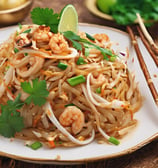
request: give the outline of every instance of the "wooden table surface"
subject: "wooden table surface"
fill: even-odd
[[[158,168],[158,143],[157,139],[138,150],[130,154],[115,158],[104,160],[86,163],[81,165],[47,165],[28,163],[4,157],[0,157],[0,168]],[[104,20],[90,13],[86,8],[84,0],[34,0],[33,8],[38,6],[42,7],[46,7],[53,8],[55,12],[59,12],[66,4],[72,4],[75,6],[79,16],[79,22],[90,23],[104,25],[114,27],[125,31],[125,27],[116,25],[115,23],[110,21]],[[149,28],[149,31],[156,41],[158,41],[158,24],[156,24]],[[24,24],[28,23],[32,23],[29,15],[28,17],[23,20],[22,23]]]

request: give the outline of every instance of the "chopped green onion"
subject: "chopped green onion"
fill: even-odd
[[[90,52],[89,48],[85,48],[85,53],[84,53],[86,57],[89,56]]]
[[[11,87],[8,86],[8,89],[11,90]]]
[[[77,65],[87,64],[85,63],[87,62],[85,62],[83,57],[79,57],[77,61]]]
[[[16,30],[16,36],[20,35],[19,34],[18,30],[17,32]]]
[[[23,32],[24,33],[30,33],[31,29],[28,29]]]
[[[75,104],[71,103],[70,104],[66,104],[65,107],[72,106],[77,106]]]
[[[108,140],[109,142],[115,145],[119,145],[120,144],[119,139],[118,141],[115,137],[111,136]]]
[[[28,53],[24,53],[24,56],[28,56]]]
[[[114,62],[116,60],[116,56],[112,56],[108,59],[112,62]]]
[[[101,93],[101,87],[100,87],[96,89],[96,93]]]
[[[80,109],[79,107],[72,103],[68,104],[66,104],[65,107],[72,106],[74,106]]]
[[[78,75],[80,76],[77,76],[70,78],[67,80],[68,82],[71,86],[75,86],[81,83],[84,83],[86,80],[84,76],[82,75]]]
[[[61,62],[59,62],[57,66],[59,66],[57,67],[63,70],[64,70],[69,66]]]
[[[14,51],[15,53],[19,52],[19,49],[15,48],[14,47]]]
[[[42,147],[42,143],[38,141],[35,142],[28,147],[31,147],[31,149],[36,150]]]
[[[89,34],[87,33],[86,32],[86,37],[91,40],[94,41],[95,41],[95,38]]]
[[[64,142],[60,141],[57,143],[61,144]]]
[[[6,74],[6,73],[10,67],[11,66],[6,66],[5,69],[4,74]]]
[[[6,72],[10,67],[11,66],[6,66],[5,68]]]
[[[22,28],[22,26],[19,22],[18,25],[21,30]]]

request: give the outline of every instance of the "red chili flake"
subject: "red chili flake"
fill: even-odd
[[[61,159],[61,156],[60,155],[56,155],[56,159],[59,160]]]
[[[129,51],[128,47],[126,48],[127,58],[129,58]]]
[[[152,75],[156,78],[158,77],[157,74]]]
[[[122,104],[121,107],[124,107],[124,104]]]
[[[134,56],[132,59],[132,63],[134,63]]]
[[[10,138],[10,142],[13,142],[14,140],[14,138]]]
[[[51,114],[50,110],[47,110],[48,117],[49,116],[51,116]]]

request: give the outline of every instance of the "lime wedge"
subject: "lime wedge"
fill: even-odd
[[[66,6],[65,6],[62,11],[61,14],[61,15],[58,27],[58,32],[62,32],[60,33],[67,31],[71,31],[75,33],[79,32],[78,31],[78,15],[76,10],[74,6],[70,4]]]

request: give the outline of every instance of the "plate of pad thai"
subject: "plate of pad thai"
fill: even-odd
[[[67,163],[81,163],[88,161],[110,158],[133,152],[157,137],[158,123],[157,108],[153,100],[140,67],[134,50],[131,44],[130,39],[127,33],[108,27],[89,24],[79,24],[77,32],[70,31],[58,32],[54,25],[40,24],[35,23],[28,25],[21,25],[4,28],[0,30],[0,111],[0,155],[12,158],[31,162],[54,163],[58,164]],[[142,43],[139,40],[146,62],[152,66],[153,63]],[[149,72],[153,74],[157,73],[157,68],[152,68]],[[46,10],[53,12],[47,8],[43,9],[38,8],[38,10]],[[157,79],[152,79],[156,82]]]

